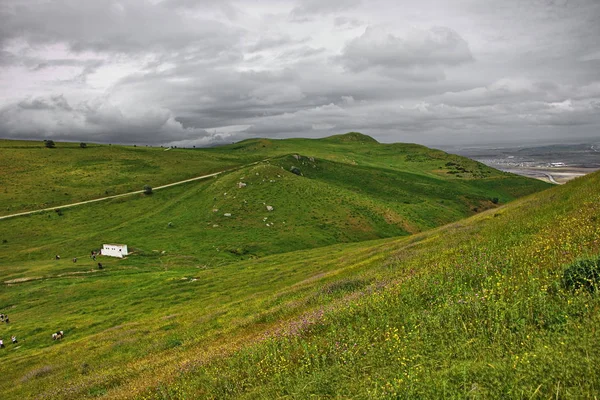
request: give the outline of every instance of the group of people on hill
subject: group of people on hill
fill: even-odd
[[[9,322],[9,318],[7,314],[1,313],[0,314],[0,322],[4,322],[8,324]],[[12,336],[11,339],[13,344],[16,344],[17,342],[16,336]],[[0,338],[0,348],[5,348],[4,343],[2,338]]]
[[[62,330],[52,334],[53,340],[63,339],[64,333]],[[0,313],[0,322],[9,323],[9,319],[8,314]],[[18,341],[15,335],[11,335],[11,340],[12,344],[17,344]],[[90,257],[95,261],[97,253],[93,250]],[[0,348],[5,348],[4,341],[1,337],[0,340]],[[55,255],[56,261],[61,259],[60,255]],[[98,266],[101,270],[103,267],[101,263],[98,263]],[[73,258],[72,262],[77,263],[77,258]]]
[[[100,254],[100,252],[98,251],[92,250],[91,252],[90,259],[91,257],[94,261],[96,260],[96,256]],[[59,254],[55,255],[55,260],[60,260],[61,258]],[[75,263],[77,262],[77,258],[76,257],[71,260]]]
[[[16,336],[13,335],[11,338],[11,340],[13,344],[17,344],[18,342]],[[4,348],[5,347],[4,344],[3,339],[0,338],[0,348]]]
[[[9,323],[9,318],[7,314],[1,313],[0,314],[0,322]],[[16,344],[17,342],[16,336],[12,336],[11,339],[13,344]],[[5,348],[4,343],[2,338],[0,338],[0,348]]]
[[[100,254],[100,251],[96,251],[92,250],[91,253],[90,257],[95,261],[96,261],[96,256]],[[97,264],[99,269],[103,269],[103,267],[102,263],[98,262],[98,264]]]
[[[64,338],[64,333],[62,330],[52,334],[53,340],[58,340]],[[0,313],[0,322],[9,323],[9,319],[8,314]],[[96,259],[96,255],[100,253],[92,250],[90,257],[95,261]],[[18,343],[16,336],[12,335],[11,337],[11,341],[14,345]],[[0,348],[5,348],[4,342],[2,338],[0,338]],[[62,258],[58,254],[54,256],[56,260],[60,260]],[[98,263],[98,268],[103,270],[103,265],[100,263]],[[77,258],[73,258],[72,260],[75,264],[77,262]]]
[[[62,330],[52,334],[53,341],[54,340],[61,339],[64,337],[64,333]],[[1,313],[0,314],[0,322],[2,322],[9,323],[9,319],[7,314]],[[13,336],[12,334],[11,339],[12,344],[17,344],[18,342],[17,338],[14,334]],[[1,337],[0,340],[0,348],[5,348],[4,341]]]
[[[100,254],[100,251],[96,251],[92,250],[90,256],[90,258],[94,261],[96,261],[96,256]],[[61,258],[59,254],[55,255],[55,260],[60,260]],[[103,266],[100,262],[97,264],[99,269],[103,269]],[[78,260],[76,256],[72,260],[73,263],[77,263]]]

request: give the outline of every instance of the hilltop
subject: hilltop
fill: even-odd
[[[330,246],[217,265],[204,265],[180,251],[145,251],[121,260],[108,260],[103,272],[92,268],[89,261],[52,260],[36,257],[37,248],[52,236],[50,226],[43,228],[43,221],[58,221],[57,215],[40,215],[0,222],[5,232],[22,229],[27,238],[21,241],[13,261],[3,261],[0,278],[6,284],[0,296],[0,309],[11,315],[11,324],[0,327],[3,338],[15,333],[22,341],[19,348],[10,345],[0,353],[3,398],[78,398],[271,398],[285,396],[295,398],[338,396],[361,398],[429,398],[473,396],[505,398],[540,397],[591,397],[600,383],[594,367],[600,360],[598,346],[599,299],[596,293],[564,287],[563,270],[580,258],[597,258],[600,250],[599,192],[600,174],[596,173],[442,227],[405,237]],[[235,172],[193,188],[171,188],[161,207],[130,207],[140,211],[129,226],[120,212],[129,202],[159,201],[159,196],[110,203],[94,222],[112,232],[128,231],[147,218],[161,218],[183,199],[199,197],[214,184],[234,183],[253,169]],[[54,237],[64,236],[65,247],[100,236],[89,227],[71,231],[61,224]],[[141,224],[138,240],[144,235],[174,249],[179,245],[171,230],[152,230]],[[53,343],[49,334],[61,328],[66,332],[63,341]],[[290,181],[304,184],[317,178],[290,174]],[[271,163],[255,168],[282,170]]]
[[[375,139],[370,136],[357,132],[350,132],[345,134],[335,135],[322,139],[326,141],[341,143],[379,143]]]

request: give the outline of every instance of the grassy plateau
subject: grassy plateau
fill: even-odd
[[[416,145],[382,145],[363,135],[353,133],[319,140],[251,140],[211,150],[160,149],[108,146],[73,147],[58,163],[33,168],[34,152],[57,155],[66,144],[50,150],[29,142],[4,142],[0,147],[1,160],[20,159],[20,175],[1,172],[2,182],[23,183],[22,193],[11,189],[3,193],[2,208],[15,212],[54,203],[49,177],[72,169],[89,150],[114,154],[120,161],[106,164],[115,182],[130,176],[122,161],[135,156],[148,163],[148,180],[130,186],[90,179],[89,189],[70,200],[99,197],[102,185],[123,192],[226,169],[234,169],[217,177],[160,190],[151,195],[136,195],[54,211],[0,220],[0,312],[10,315],[10,324],[0,324],[5,349],[0,349],[1,398],[77,399],[86,398],[184,399],[207,398],[594,398],[600,390],[599,300],[596,289],[600,240],[600,173],[592,174],[559,187],[493,170],[473,161]],[[127,243],[134,253],[123,259],[99,258],[106,268],[99,270],[89,256],[89,251],[109,242]],[[61,329],[66,333],[62,340],[52,341],[51,334]],[[48,192],[34,190],[40,181]],[[590,259],[580,268],[572,264]],[[8,343],[15,334],[19,344]]]

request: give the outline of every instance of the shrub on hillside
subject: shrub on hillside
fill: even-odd
[[[56,146],[53,140],[44,140],[44,144],[46,148],[55,148]]]
[[[32,370],[28,372],[25,375],[24,374],[20,380],[21,383],[24,383],[32,379],[40,378],[47,375],[55,369],[50,365],[46,365]]]
[[[143,191],[144,189],[144,194],[149,195],[150,195],[154,192],[153,191],[152,187],[148,185],[144,185]]]
[[[336,281],[328,284],[323,287],[322,292],[326,294],[346,293],[355,291],[361,289],[367,285],[366,281],[362,279],[347,279],[349,278]]]
[[[83,142],[80,143],[80,148],[87,148],[87,144]]]
[[[566,289],[575,290],[583,288],[590,292],[595,292],[600,284],[600,257],[596,259],[592,259],[578,260],[566,268],[563,273],[563,285]]]
[[[165,342],[164,347],[164,349],[168,349],[180,346],[183,344],[182,340],[181,340],[177,338],[170,338]]]
[[[248,248],[244,247],[231,247],[224,250],[234,255],[241,256],[248,254],[250,251]]]

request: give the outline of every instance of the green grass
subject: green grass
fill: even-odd
[[[50,207],[132,191],[140,190],[147,184],[153,187],[219,171],[259,160],[257,156],[233,156],[217,149],[190,150],[142,147],[88,144],[87,148],[80,148],[79,143],[57,143],[55,148],[45,148],[43,142],[0,140],[0,215],[4,215]]]
[[[389,172],[412,173],[454,183],[458,186],[465,182],[475,181],[481,189],[489,191],[500,190],[499,197],[501,201],[507,201],[515,197],[541,190],[549,185],[497,171],[472,160],[413,144],[380,144],[368,136],[352,133],[323,139],[295,139],[281,140],[253,139],[222,147],[206,149],[166,149],[160,148],[89,144],[87,148],[80,148],[78,143],[57,143],[54,149],[45,148],[43,142],[0,140],[0,216],[25,211],[29,211],[138,190],[147,185],[152,187],[245,165],[260,160],[298,154],[346,165],[369,167]]]
[[[200,264],[212,266],[239,260],[347,242],[356,242],[412,234],[455,221],[485,209],[498,207],[490,200],[495,197],[505,201],[515,199],[514,191],[520,195],[525,182],[530,192],[547,186],[543,182],[510,176],[496,177],[497,187],[481,188],[489,181],[476,179],[456,181],[423,174],[396,171],[368,166],[356,166],[314,158],[283,156],[199,182],[193,182],[159,191],[149,196],[141,194],[64,209],[60,213],[50,211],[3,221],[1,262],[50,259],[56,254],[69,258],[85,256],[102,244],[109,242],[126,243],[140,254],[149,254],[157,251],[180,255]],[[304,171],[301,177],[289,171],[295,162]],[[240,189],[240,181],[247,185]]]
[[[43,398],[123,397],[182,398],[347,396],[361,398],[384,397],[479,397],[516,398],[535,396],[590,397],[600,385],[594,366],[599,360],[596,329],[600,304],[595,293],[565,290],[560,285],[564,266],[581,257],[597,255],[600,250],[600,225],[597,220],[599,173],[454,224],[406,238],[341,245],[284,254],[213,267],[202,266],[177,255],[152,253],[109,262],[102,272],[72,274],[92,270],[92,262],[84,259],[74,265],[68,260],[23,263],[14,267],[40,279],[6,285],[0,296],[0,308],[11,316],[11,325],[0,327],[3,338],[15,333],[23,342],[18,350],[9,345],[2,354],[2,391],[7,399],[35,394]],[[52,342],[49,334],[61,328],[67,335],[62,342]]]
[[[412,234],[436,227],[497,206],[492,200],[497,198],[500,204],[551,186],[543,182],[500,172],[468,159],[411,144],[383,145],[364,135],[351,133],[323,139],[251,140],[220,148],[191,150],[91,145],[84,149],[73,143],[58,143],[55,149],[44,148],[41,142],[0,141],[4,164],[18,166],[24,173],[2,169],[6,195],[24,204],[28,202],[59,205],[55,196],[67,187],[77,188],[75,200],[85,200],[103,183],[113,188],[108,194],[129,190],[140,190],[143,182],[164,183],[239,165],[237,169],[219,176],[158,191],[149,196],[139,194],[73,208],[65,208],[2,221],[0,263],[51,259],[56,253],[68,258],[84,256],[105,242],[125,242],[141,254],[149,254],[155,251],[177,254],[198,264],[213,266],[235,261],[309,248]],[[53,176],[76,175],[67,183],[56,183]],[[10,203],[5,212],[16,211],[17,203]],[[136,164],[139,168],[134,172],[122,166]],[[254,165],[246,165],[255,159],[268,160]],[[301,177],[289,171],[294,167],[301,171]],[[101,164],[86,170],[77,166]],[[457,168],[462,174],[450,174]]]
[[[199,361],[176,378],[143,392],[142,398],[268,398],[281,397],[424,398],[467,397],[472,398],[594,398],[600,387],[600,378],[596,366],[600,360],[599,336],[596,327],[599,321],[600,300],[594,292],[564,288],[561,282],[565,267],[581,258],[598,259],[600,250],[599,194],[600,173],[506,207],[499,213],[489,212],[466,221],[407,239],[363,247],[384,256],[367,261],[368,268],[358,259],[345,265],[340,261],[337,278],[331,284],[325,275],[306,294],[286,293],[287,304],[305,304],[300,314],[291,307],[276,311],[283,324],[255,343],[240,348],[225,356],[216,356],[208,362]]]
[[[501,204],[549,185],[497,172],[472,161],[415,145],[380,145],[357,133],[320,140],[248,141],[221,149],[232,160],[271,159],[209,179],[157,191],[152,196],[136,195],[67,209],[0,221],[0,301],[0,311],[9,315],[12,323],[0,325],[0,339],[16,335],[20,345],[0,349],[0,392],[5,399],[28,398],[309,398],[593,398],[600,388],[598,333],[600,302],[596,291],[564,287],[564,271],[576,261],[600,256],[600,173],[593,174],[496,208],[490,199],[498,196]],[[99,258],[106,267],[100,271],[89,257],[89,250],[109,241],[126,242],[135,253],[124,259]],[[66,337],[54,343],[50,336],[61,329]],[[302,177],[289,172],[292,165],[302,170]]]

